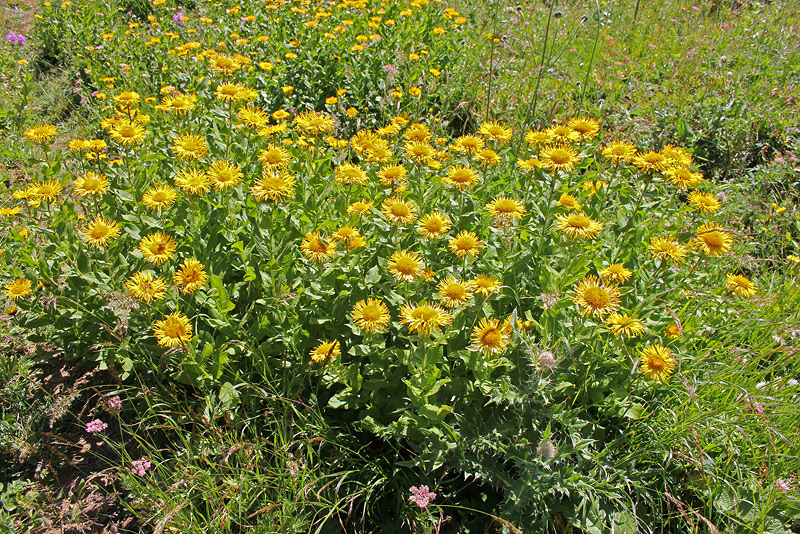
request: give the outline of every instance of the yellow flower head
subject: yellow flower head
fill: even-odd
[[[473,280],[475,289],[476,292],[486,297],[498,289],[501,285],[499,280],[493,276],[485,275],[479,275]]]
[[[365,200],[359,200],[350,204],[347,209],[347,213],[350,215],[363,215],[369,212],[373,206],[373,202]]]
[[[483,138],[475,135],[464,135],[456,139],[452,145],[452,149],[457,152],[463,153],[471,156],[476,154],[485,147],[485,142]]]
[[[472,299],[475,291],[475,283],[470,280],[459,280],[452,276],[449,276],[441,281],[438,286],[438,291],[442,305],[447,308],[454,308],[462,305]]]
[[[210,182],[205,171],[188,168],[179,171],[175,178],[175,185],[182,191],[201,196],[210,190]]]
[[[383,201],[382,208],[384,217],[393,225],[407,225],[412,223],[416,218],[416,204],[412,201],[406,201],[399,197],[392,197]]]
[[[154,334],[160,346],[167,347],[185,346],[192,339],[192,328],[188,317],[177,311],[167,316],[163,320],[155,322],[154,329]]]
[[[31,294],[32,281],[22,278],[18,278],[9,283],[4,287],[7,298],[11,299],[13,302],[20,298]]]
[[[87,172],[76,179],[73,185],[74,190],[78,196],[84,197],[91,196],[100,196],[109,189],[109,182],[107,178],[94,172]]]
[[[144,302],[149,305],[155,300],[163,299],[166,293],[167,285],[165,281],[159,277],[153,277],[150,272],[137,272],[125,282],[126,289],[130,295],[136,299]]]
[[[578,117],[569,120],[568,127],[570,128],[579,135],[579,140],[586,140],[594,138],[598,133],[600,129],[600,126],[597,120],[587,117]]]
[[[733,242],[730,232],[720,227],[715,223],[706,223],[699,228],[695,235],[695,243],[706,255],[714,257],[726,254],[731,250]]]
[[[443,182],[448,185],[462,191],[475,185],[479,180],[478,173],[473,168],[464,166],[455,166],[450,168],[447,176],[442,179]]]
[[[316,262],[323,263],[333,257],[336,251],[337,246],[335,241],[331,242],[327,240],[318,232],[308,232],[305,236],[301,244],[301,252],[309,259]]]
[[[558,201],[558,205],[565,207],[571,210],[581,211],[582,207],[578,200],[574,196],[564,193],[563,193]]]
[[[577,151],[570,146],[565,144],[548,146],[541,150],[539,157],[542,163],[543,167],[552,171],[564,171],[573,169],[578,161],[578,157]]]
[[[430,240],[438,238],[449,231],[451,227],[451,223],[449,219],[445,214],[435,211],[425,215],[421,218],[417,227],[417,231],[426,239]]]
[[[559,215],[556,222],[557,228],[573,238],[584,239],[593,239],[604,229],[602,224],[582,214]]]
[[[101,216],[96,216],[82,231],[82,235],[92,247],[103,247],[107,246],[109,240],[113,239],[119,234],[120,228],[117,223]]]
[[[632,161],[635,166],[641,171],[646,173],[663,172],[669,168],[669,161],[661,153],[650,151],[646,153],[637,154]]]
[[[451,324],[452,316],[443,309],[435,305],[429,305],[425,302],[417,305],[412,305],[406,304],[401,307],[401,323],[406,325],[411,333],[416,332],[421,335],[425,335],[434,331],[439,332],[442,327]]]
[[[145,136],[145,128],[140,123],[123,120],[112,128],[110,133],[110,137],[119,143],[126,147],[143,141]]]
[[[242,174],[239,167],[226,161],[217,161],[210,166],[207,174],[214,188],[218,190],[223,191],[234,187],[240,183],[242,179]]]
[[[602,152],[605,159],[613,163],[628,162],[632,161],[636,156],[636,149],[634,145],[626,142],[614,142],[605,146]]]
[[[672,373],[675,367],[675,360],[670,350],[661,345],[651,345],[642,350],[640,363],[642,373],[651,379],[659,381],[666,381]]]
[[[506,225],[513,224],[524,216],[526,210],[519,200],[502,196],[498,196],[485,206],[491,215],[496,224]]]
[[[285,198],[291,198],[294,194],[296,183],[295,177],[281,172],[273,172],[265,171],[259,181],[250,189],[257,201],[264,201],[269,198],[276,202]]]
[[[340,345],[338,341],[328,342],[323,342],[315,348],[311,350],[309,354],[311,359],[314,363],[321,364],[334,359],[340,355]]]
[[[719,210],[721,206],[720,202],[714,194],[697,191],[692,191],[689,195],[688,199],[689,205],[704,213],[713,213]]]
[[[492,356],[500,354],[505,351],[511,339],[512,327],[508,321],[501,322],[499,319],[490,319],[482,318],[480,322],[474,329],[471,337],[472,345],[472,349],[479,351]]]
[[[335,169],[335,176],[336,182],[345,185],[354,185],[352,184],[365,185],[367,182],[367,176],[364,170],[357,166],[349,163],[344,163]]]
[[[632,318],[625,314],[612,313],[606,320],[606,325],[608,326],[609,332],[622,337],[631,338],[641,334],[646,331],[645,327],[639,320]]]
[[[653,255],[657,258],[663,259],[667,259],[675,263],[683,262],[688,252],[685,247],[681,246],[672,236],[664,236],[662,237],[652,237],[648,248]]]
[[[478,237],[476,234],[470,231],[461,231],[456,237],[449,239],[449,247],[452,252],[460,258],[468,257],[473,258],[478,255],[484,244]]]
[[[192,134],[183,134],[177,138],[172,147],[174,153],[179,159],[196,160],[201,159],[207,155],[207,144],[204,136]]]
[[[365,332],[378,332],[384,330],[391,320],[391,316],[385,303],[378,299],[368,298],[369,299],[359,301],[352,310],[352,320],[359,328]]]
[[[512,129],[502,124],[495,122],[485,122],[481,124],[478,133],[485,138],[493,141],[499,144],[503,144],[511,140],[513,133]]]
[[[207,279],[207,275],[202,264],[196,259],[189,258],[184,260],[182,264],[173,275],[173,283],[185,294],[192,293],[203,286]]]
[[[172,206],[177,196],[176,192],[171,186],[164,184],[157,184],[147,189],[143,197],[143,204],[151,210],[162,210],[167,209]]]
[[[315,136],[331,131],[334,125],[333,120],[328,116],[322,112],[308,111],[297,115],[294,121],[295,123],[301,130],[310,135]]]
[[[45,143],[58,133],[55,126],[47,124],[41,124],[36,126],[26,129],[24,133],[25,138],[36,143]]]
[[[726,277],[726,285],[727,289],[735,294],[735,295],[748,298],[756,294],[756,285],[749,279],[742,275],[735,275],[729,273]]]
[[[623,283],[628,281],[632,275],[632,272],[620,264],[611,264],[599,272],[601,278],[619,283]]]
[[[497,165],[501,161],[501,157],[492,149],[485,148],[475,153],[474,158],[484,165]]]
[[[683,190],[696,187],[703,181],[703,177],[701,173],[694,173],[686,168],[681,167],[677,168],[671,169],[666,172],[667,180],[680,189]]]
[[[160,232],[156,232],[143,238],[140,242],[139,249],[146,261],[157,265],[165,262],[169,260],[173,257],[177,244],[172,237]]]
[[[552,141],[559,143],[570,143],[579,141],[581,137],[580,133],[574,130],[569,125],[556,125],[547,130],[551,137]]]
[[[418,254],[412,251],[404,251],[400,250],[393,253],[388,262],[388,271],[400,281],[410,282],[422,275],[423,265],[421,258]]]
[[[572,300],[579,308],[580,313],[584,316],[591,315],[601,318],[609,313],[616,312],[620,305],[620,292],[616,285],[605,283],[599,278],[590,274],[578,284],[574,291]]]

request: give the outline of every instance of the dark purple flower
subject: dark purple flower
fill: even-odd
[[[185,15],[180,11],[177,12],[177,13],[173,15],[173,19],[179,26],[183,26],[188,17]]]

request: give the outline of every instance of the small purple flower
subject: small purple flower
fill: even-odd
[[[108,409],[112,411],[117,412],[121,411],[123,404],[121,399],[118,395],[107,399],[107,405]]]
[[[25,36],[14,32],[8,32],[6,35],[6,39],[9,44],[19,46],[27,44]]]
[[[180,11],[177,12],[177,13],[173,15],[173,19],[179,26],[183,26],[188,17],[185,15]]]
[[[780,478],[775,481],[775,488],[785,493],[789,492],[791,490],[791,486],[789,482],[781,478]]]
[[[436,498],[436,493],[430,492],[429,488],[426,484],[420,487],[412,486],[409,490],[412,494],[409,500],[421,508],[426,508],[430,502]]]
[[[90,422],[86,425],[86,432],[90,433],[94,433],[101,432],[106,429],[108,425],[99,419],[97,419]]]
[[[132,473],[141,477],[145,476],[146,470],[152,466],[149,460],[143,457],[139,460],[133,461],[130,469],[131,473]]]

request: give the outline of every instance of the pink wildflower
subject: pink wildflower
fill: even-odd
[[[86,425],[86,432],[93,433],[100,432],[106,429],[108,425],[99,419],[97,419],[90,422]]]
[[[130,469],[131,473],[132,473],[141,477],[145,476],[146,470],[152,466],[149,460],[143,457],[139,460],[133,461]]]
[[[777,479],[775,482],[775,488],[785,493],[790,491],[791,490],[791,486],[789,482],[781,478],[782,479]]]
[[[426,508],[430,502],[436,498],[436,493],[430,492],[429,488],[426,484],[420,487],[412,486],[409,491],[413,494],[409,498],[409,500],[421,508]]]

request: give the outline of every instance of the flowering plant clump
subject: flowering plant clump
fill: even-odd
[[[30,157],[29,179],[14,186],[2,211],[5,305],[19,307],[13,318],[34,342],[48,340],[69,356],[106,368],[123,383],[137,379],[211,399],[229,414],[257,407],[265,397],[239,391],[233,384],[270,385],[282,397],[313,405],[335,421],[355,422],[361,431],[401,444],[414,455],[410,464],[432,471],[446,464],[486,480],[506,495],[505,512],[520,522],[543,525],[592,513],[594,531],[612,524],[619,509],[630,515],[625,489],[639,483],[616,441],[630,431],[644,441],[653,431],[646,418],[670,403],[676,390],[702,373],[718,347],[704,328],[738,315],[766,283],[739,256],[747,245],[743,230],[727,223],[726,208],[688,150],[674,145],[654,147],[623,139],[604,128],[602,115],[565,114],[547,128],[498,120],[479,121],[468,134],[445,103],[440,79],[449,73],[467,18],[439,2],[379,3],[346,0],[340,3],[250,2],[229,9],[218,3],[190,16],[153,1],[150,24],[107,18],[80,47],[87,99],[97,118],[90,135],[54,142],[69,134],[49,123],[30,126],[18,135]],[[427,486],[412,487],[410,501],[423,509],[437,497]],[[116,40],[136,40],[140,62],[128,65]],[[130,464],[130,472],[143,478],[152,464],[144,457]],[[49,21],[84,16],[47,6]],[[587,511],[584,503],[604,498],[602,510]],[[100,432],[108,426],[97,419],[85,431]],[[122,408],[117,396],[106,403],[113,414]],[[599,471],[608,493],[597,492]],[[307,474],[292,463],[292,476]]]

